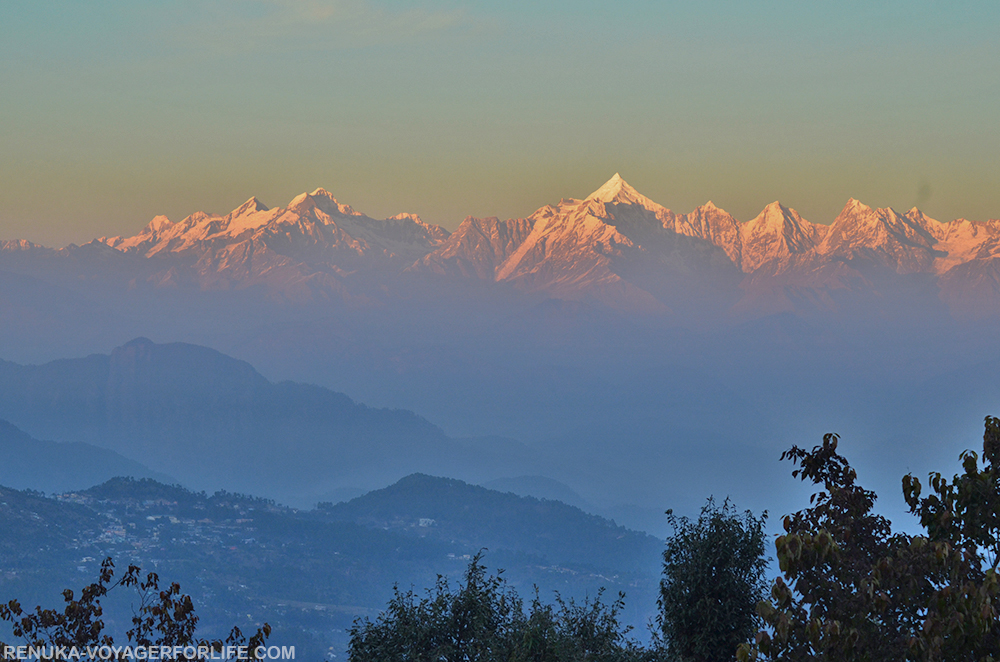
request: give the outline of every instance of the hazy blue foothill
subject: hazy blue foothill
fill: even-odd
[[[556,480],[543,476],[516,476],[504,478],[494,479],[483,484],[484,487],[501,492],[508,492],[522,496],[531,496],[537,498],[558,501],[586,510],[593,510],[593,506],[568,486]]]
[[[430,422],[408,411],[370,408],[323,387],[290,382],[270,383],[246,363],[202,347],[178,343],[160,345],[139,338],[107,354],[28,367],[6,362],[0,363],[0,413],[40,437],[91,444],[116,451],[200,489],[228,489],[255,493],[307,506],[331,490],[361,483],[370,489],[416,469],[452,474],[489,477],[524,465],[529,451],[519,443],[451,439]]]
[[[559,501],[520,496],[472,485],[456,480],[413,474],[388,487],[371,492],[345,503],[324,505],[318,510],[331,519],[351,521],[389,530],[404,529],[423,538],[448,540],[470,546],[479,545],[495,551],[512,550],[511,541],[517,540],[520,551],[528,550],[544,558],[600,567],[612,567],[633,571],[645,571],[656,566],[661,552],[661,543],[654,537],[633,531]]]
[[[95,481],[101,481],[123,475],[167,481],[171,479],[117,453],[103,448],[80,442],[60,442],[44,441],[33,438],[6,421],[0,420],[0,484],[15,489],[29,489],[50,493],[59,493],[84,488]]]
[[[905,343],[904,331],[861,343],[815,325],[777,318],[734,332],[662,331],[659,354],[651,331],[628,333],[594,324],[584,336],[537,337],[537,345],[509,332],[477,354],[476,372],[434,362],[415,372],[376,370],[386,384],[383,402],[396,396],[435,409],[448,428],[484,432],[498,428],[506,435],[457,436],[412,411],[366,406],[328,388],[293,382],[271,382],[246,363],[201,346],[135,340],[106,353],[33,365],[0,362],[0,416],[36,439],[87,444],[114,453],[196,489],[225,489],[258,494],[303,507],[382,487],[416,470],[481,483],[536,475],[563,485],[581,497],[576,504],[625,524],[665,535],[662,513],[666,505],[693,510],[708,495],[730,495],[754,510],[791,510],[799,493],[775,458],[792,443],[809,444],[825,430],[838,430],[855,451],[860,472],[886,496],[878,506],[898,515],[902,502],[895,503],[899,472],[930,470],[960,452],[976,421],[1000,400],[995,375],[996,361],[970,331],[968,345],[924,339],[925,355]],[[448,414],[457,403],[480,412],[482,420],[471,426]],[[500,483],[501,488],[541,497],[571,495]],[[372,372],[359,364],[352,373],[361,384]],[[693,357],[718,364],[711,368],[697,365]],[[976,347],[984,349],[981,358],[968,355]],[[460,343],[448,352],[463,354]]]

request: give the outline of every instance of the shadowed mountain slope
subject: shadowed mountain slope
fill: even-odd
[[[73,443],[44,441],[33,438],[6,421],[0,419],[0,484],[16,489],[32,489],[51,493],[83,488],[97,481],[103,481],[115,476],[129,476],[165,480],[169,478],[115,452],[80,442]]]
[[[452,479],[415,474],[404,478],[389,487],[371,492],[347,502],[323,507],[319,510],[331,519],[354,522],[372,527],[403,530],[422,537],[460,543],[466,546],[484,546],[495,552],[504,550],[530,553],[560,564],[572,563],[634,571],[655,568],[662,550],[662,542],[649,535],[629,530],[601,517],[588,514],[573,506],[557,501],[504,493]]]
[[[521,461],[522,446],[484,442],[489,448],[480,448],[476,440],[455,441],[424,419],[408,411],[369,408],[326,388],[290,382],[270,383],[248,364],[206,348],[180,343],[160,345],[139,338],[107,354],[32,366],[0,362],[0,414],[37,436],[64,441],[82,441],[113,450],[200,488],[221,488],[258,493],[302,503],[345,484],[371,486],[390,481],[417,468],[477,477],[494,477],[509,464]]]

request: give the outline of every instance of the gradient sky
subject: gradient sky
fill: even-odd
[[[583,197],[617,172],[647,196],[681,213],[710,199],[744,221],[778,198],[814,222],[830,222],[849,197],[902,210],[917,205],[939,220],[1000,218],[1000,4],[996,0],[860,2],[620,0],[616,2],[295,0],[234,0],[57,2],[8,0],[0,5],[0,238],[26,238],[53,246],[113,234],[134,234],[156,213],[177,220],[196,210],[226,213],[252,195],[280,207],[298,193],[321,186],[372,217],[408,211],[453,229],[465,215],[523,216],[562,197]]]

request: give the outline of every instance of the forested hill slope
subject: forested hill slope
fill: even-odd
[[[327,508],[302,512],[259,497],[223,492],[210,495],[145,479],[115,478],[93,488],[52,497],[0,487],[0,602],[18,598],[26,604],[56,604],[63,588],[77,589],[95,580],[102,559],[112,557],[120,570],[132,563],[157,572],[163,581],[177,582],[193,597],[204,636],[226,636],[220,628],[237,624],[246,631],[265,621],[275,626],[274,643],[299,645],[304,659],[320,659],[329,647],[342,652],[350,624],[358,615],[373,615],[391,597],[394,584],[419,590],[432,586],[439,575],[455,579],[465,571],[469,558],[486,546],[485,562],[493,568],[505,568],[505,577],[525,596],[537,585],[543,599],[550,600],[555,590],[567,598],[593,597],[603,586],[611,596],[626,592],[625,620],[641,629],[655,612],[661,543],[562,504],[495,492],[450,480],[418,475],[350,503],[336,513],[346,516],[352,508],[379,503],[356,521],[337,520]],[[120,609],[110,606],[104,618],[111,631],[122,632],[130,625],[131,611],[126,601]],[[411,511],[439,517],[433,522],[410,519]],[[481,509],[496,506],[494,519]],[[444,506],[450,498],[460,499],[450,508]]]
[[[577,508],[558,501],[528,497],[493,490],[452,479],[413,474],[388,487],[336,505],[322,504],[318,511],[335,520],[351,521],[368,526],[401,531],[429,539],[459,542],[469,547],[482,546],[492,551],[513,550],[535,554],[554,563],[571,563],[633,571],[656,572],[663,543],[650,535],[629,530],[607,519],[586,513]]]

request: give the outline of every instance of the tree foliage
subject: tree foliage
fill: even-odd
[[[733,659],[737,646],[752,637],[759,623],[756,611],[757,602],[764,597],[766,587],[764,576],[767,567],[764,527],[766,512],[757,518],[749,510],[740,515],[728,499],[719,508],[710,498],[696,522],[666,511],[675,533],[667,539],[659,602],[661,626],[668,653],[681,662],[720,662]]]
[[[903,493],[911,512],[918,515],[928,534],[917,537],[892,532],[889,521],[871,511],[877,495],[857,485],[855,472],[837,451],[838,436],[829,433],[811,452],[794,447],[783,455],[799,467],[792,474],[822,487],[811,499],[811,507],[784,518],[785,534],[775,540],[782,576],[775,581],[770,600],[760,603],[758,610],[769,629],[758,633],[754,645],[741,646],[739,659],[870,661],[994,661],[1000,651],[1000,623],[997,610],[998,584],[996,575],[1000,489],[1000,420],[987,417],[981,470],[978,454],[966,450],[960,457],[965,472],[949,481],[936,472],[929,476],[930,495],[921,499],[922,483],[910,474],[903,478]]]
[[[33,611],[24,609],[16,599],[0,605],[0,619],[10,624],[13,635],[34,648],[56,647],[75,648],[81,651],[89,647],[115,646],[114,637],[105,631],[101,601],[112,590],[122,587],[132,587],[138,592],[139,602],[132,619],[132,628],[125,634],[132,647],[177,646],[195,649],[195,656],[181,659],[198,659],[207,657],[205,651],[221,651],[224,646],[246,646],[252,660],[256,648],[264,644],[272,629],[266,623],[248,640],[236,626],[225,640],[208,640],[195,638],[198,620],[190,595],[182,594],[177,582],[160,590],[158,575],[149,573],[143,578],[139,567],[131,565],[119,579],[114,579],[114,563],[109,557],[102,562],[98,580],[82,589],[78,598],[70,588],[62,592],[65,605],[61,610],[36,607]]]
[[[404,593],[397,588],[386,609],[373,621],[365,619],[356,622],[350,632],[349,657],[352,662],[452,662],[473,660],[481,662],[565,662],[583,660],[598,662],[639,662],[656,660],[656,653],[644,650],[627,636],[630,628],[621,626],[618,616],[623,604],[623,596],[611,604],[604,603],[599,595],[580,604],[557,597],[555,605],[543,604],[537,594],[526,613],[522,598],[500,576],[487,574],[479,553],[471,561],[459,589],[453,590],[442,576],[424,598],[418,598],[411,590]]]
[[[925,602],[926,609],[920,631],[911,642],[915,659],[940,660],[960,660],[969,659],[991,662],[1000,657],[1000,613],[997,602],[1000,597],[997,568],[1000,557],[1000,418],[986,417],[981,468],[979,455],[968,449],[959,456],[964,472],[953,476],[951,483],[935,472],[929,475],[930,495],[921,499],[922,487],[918,479],[908,474],[903,480],[903,493],[911,512],[918,516],[927,533],[919,547],[920,556],[928,562],[936,561],[935,583]]]

